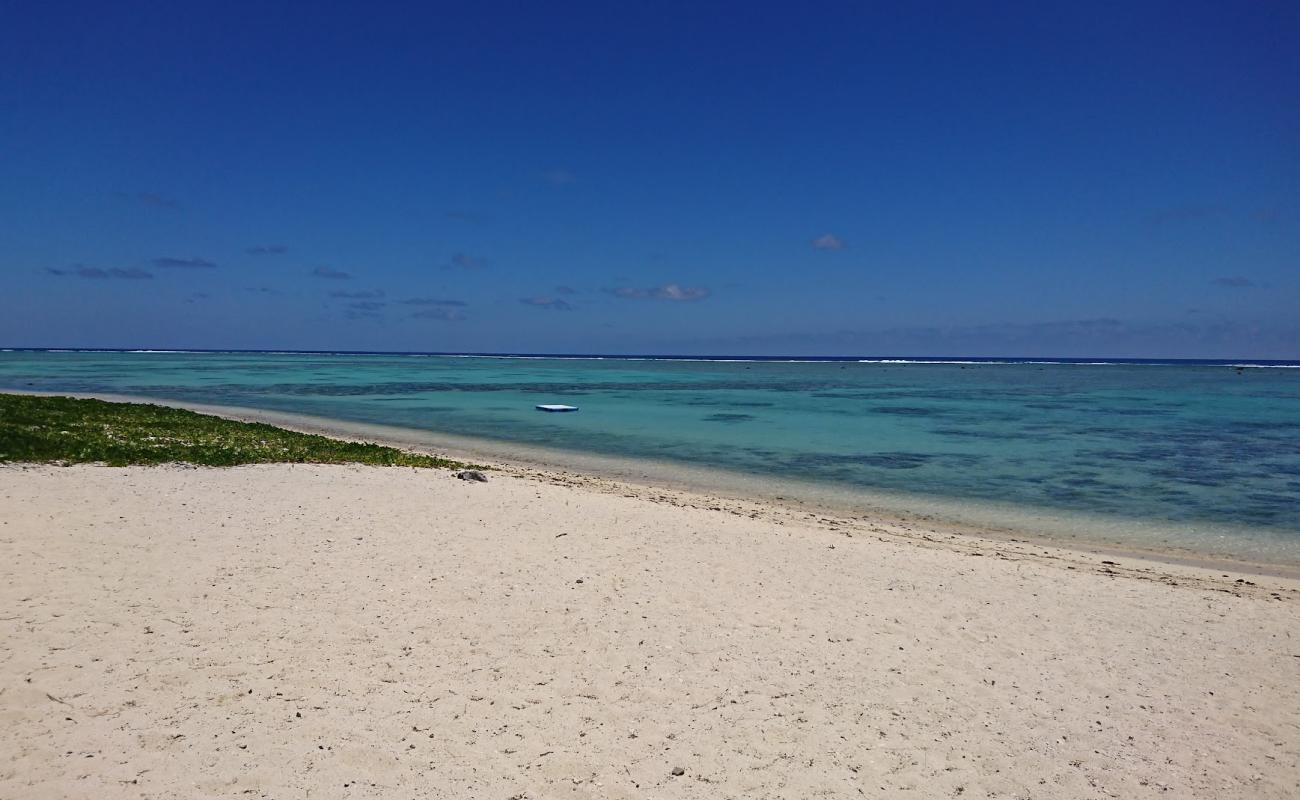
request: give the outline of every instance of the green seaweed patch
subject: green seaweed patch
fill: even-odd
[[[248,423],[154,404],[110,402],[88,399],[0,394],[0,462],[50,463],[54,464],[97,463],[116,466],[180,463],[219,467],[266,463],[358,464],[457,469],[473,466],[438,457],[370,443],[346,441],[325,436],[292,431],[262,423]]]

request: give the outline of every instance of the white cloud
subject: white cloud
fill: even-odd
[[[845,241],[835,235],[830,233],[826,233],[812,240],[812,248],[819,250],[840,251],[847,247]]]
[[[621,287],[606,290],[609,294],[626,299],[658,299],[674,301],[692,301],[707,298],[711,293],[709,289],[701,287],[683,287],[675,283],[669,283],[661,286],[648,288]]]

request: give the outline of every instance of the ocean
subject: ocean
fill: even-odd
[[[353,353],[44,351],[0,351],[0,389],[109,393],[286,412],[472,439],[564,459],[592,456],[718,477],[719,485],[747,483],[763,494],[825,501],[843,510],[925,517],[998,530],[1120,547],[1239,559],[1272,565],[1300,566],[1300,363],[1010,359],[752,359],[588,356],[574,357]],[[580,406],[576,414],[545,414],[533,409],[540,402]]]

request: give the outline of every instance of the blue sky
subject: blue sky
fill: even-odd
[[[7,3],[0,32],[0,311],[0,345],[556,352],[1257,357],[1300,358],[1300,5],[1292,3],[516,4]]]

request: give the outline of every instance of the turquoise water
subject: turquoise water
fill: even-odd
[[[0,388],[119,393],[282,411],[532,445],[564,451],[712,467],[768,479],[799,478],[843,495],[916,504],[930,498],[957,518],[966,509],[1002,509],[1001,522],[1014,529],[1015,510],[1050,529],[1126,543],[1125,536],[1147,536],[1152,543],[1276,563],[1300,564],[1300,369],[1173,364],[907,363],[519,359],[389,355],[190,353],[0,352]],[[538,402],[580,405],[577,414],[543,414],[532,409]]]

